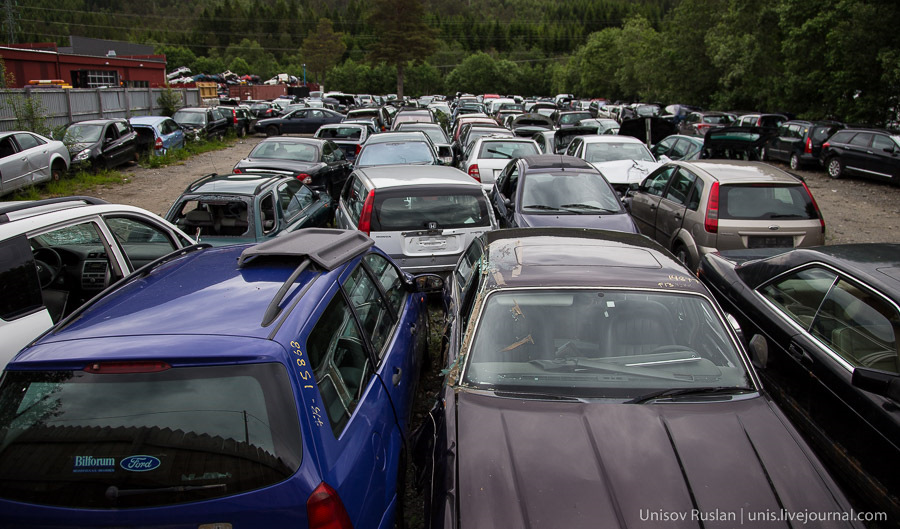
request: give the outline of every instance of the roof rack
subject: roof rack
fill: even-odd
[[[373,240],[360,231],[322,228],[305,228],[247,248],[241,254],[238,259],[238,268],[250,265],[257,257],[284,257],[301,259],[300,264],[282,285],[266,309],[261,324],[264,328],[271,324],[281,311],[279,306],[297,277],[313,263],[325,270],[330,271],[364,252],[374,244]]]
[[[185,190],[185,192],[192,192],[198,188],[201,185],[219,176],[217,173],[209,173],[190,183]]]
[[[86,205],[95,205],[108,204],[108,202],[100,198],[85,196],[72,196],[64,197],[52,198],[34,201],[26,201],[6,206],[0,207],[0,223],[5,223],[10,221],[8,214],[11,213],[31,209],[37,207],[56,204],[63,204],[69,202],[82,202]]]

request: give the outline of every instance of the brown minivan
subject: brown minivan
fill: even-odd
[[[641,233],[655,239],[673,252],[689,269],[694,270],[705,253],[721,250],[769,247],[804,247],[822,245],[825,241],[825,222],[808,188],[801,179],[765,163],[729,160],[688,161],[670,162],[652,173],[636,188],[628,192],[626,202]]]

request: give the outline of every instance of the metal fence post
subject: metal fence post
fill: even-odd
[[[154,103],[153,90],[152,88],[148,86],[147,91],[148,91],[149,107],[149,115],[155,115],[154,112]]]
[[[128,88],[124,88],[125,103],[125,107],[126,119],[130,119],[131,115],[131,105],[130,94]]]
[[[72,108],[71,89],[64,89],[64,93],[66,94],[66,105],[68,121],[70,123],[74,122]]]
[[[98,102],[99,114],[99,118],[103,120],[104,111],[102,97],[102,89],[98,88],[96,90]]]

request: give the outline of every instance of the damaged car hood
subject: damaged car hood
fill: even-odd
[[[663,164],[653,162],[634,160],[617,160],[608,162],[592,162],[591,165],[601,172],[611,184],[621,184],[640,183],[643,179]]]
[[[530,527],[736,527],[758,513],[849,512],[849,507],[821,466],[815,462],[785,420],[764,397],[750,397],[732,401],[637,404],[533,400],[499,397],[489,393],[459,390],[456,404],[458,525],[469,528]],[[765,521],[766,528],[791,527],[787,521]],[[849,522],[821,522],[817,527],[849,527]]]

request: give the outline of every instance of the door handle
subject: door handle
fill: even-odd
[[[657,205],[653,204],[654,205],[650,205],[649,208],[650,210],[654,210],[657,209]]]
[[[674,219],[674,220],[678,221],[681,220],[682,216],[681,215],[676,213],[673,217]]]
[[[795,343],[791,343],[788,349],[788,354],[793,358],[802,364],[808,365],[812,363],[812,357],[808,354],[804,348]]]
[[[394,372],[392,376],[392,382],[394,386],[398,386],[400,384],[402,377],[402,369],[398,367],[394,367]]]

